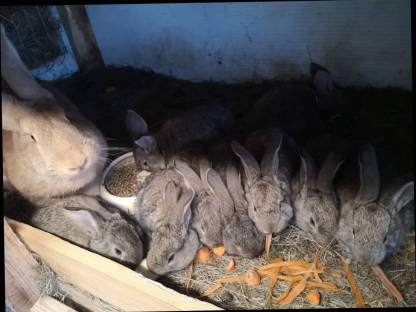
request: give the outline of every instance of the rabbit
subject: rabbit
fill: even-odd
[[[164,188],[163,204],[157,207],[156,220],[149,251],[147,257],[147,264],[150,271],[159,275],[162,275],[184,269],[192,262],[196,255],[197,251],[201,246],[197,232],[190,226],[192,217],[191,207],[191,203],[195,195],[195,191],[189,188],[176,186],[173,181],[169,181]]]
[[[2,92],[2,127],[3,149],[3,181],[29,199],[35,200],[70,194],[87,189],[99,182],[100,175],[104,167],[107,156],[107,145],[99,130],[81,114],[77,108],[64,96],[43,87],[37,82],[22,62],[15,48],[7,37],[2,24],[1,29],[1,71],[2,77],[18,97]]]
[[[33,209],[29,222],[32,225],[46,231],[91,250],[104,256],[129,266],[137,265],[143,259],[143,247],[142,240],[143,234],[141,228],[118,213],[105,208],[94,196],[80,195],[67,196],[69,197],[48,199],[44,201]]]
[[[221,207],[221,203],[214,194],[213,187],[218,187],[212,184],[211,175],[216,173],[211,167],[211,165],[208,159],[200,156],[199,161],[200,177],[185,161],[175,158],[174,165],[177,172],[183,176],[186,186],[195,190],[195,197],[191,205],[193,215],[192,222],[192,226],[196,231],[201,242],[205,245],[211,248],[215,247],[223,243],[222,230],[225,224],[223,218]],[[233,202],[227,190],[221,189],[222,199]]]
[[[300,154],[301,164],[297,177],[292,180],[292,199],[294,210],[294,223],[300,228],[306,232],[311,234],[313,238],[322,244],[328,244],[335,236],[337,229],[339,218],[339,199],[333,187],[333,180],[337,172],[344,160],[344,155],[340,153],[333,151],[329,153],[319,171],[317,173],[315,162],[309,153],[304,149]]]
[[[172,160],[174,155],[187,149],[199,151],[205,143],[210,141],[223,134],[225,129],[233,124],[234,118],[231,112],[224,107],[216,104],[211,105],[203,104],[192,108],[166,121],[159,130],[153,134],[149,134],[148,126],[142,117],[132,110],[128,110],[126,114],[126,126],[129,134],[134,143],[134,154],[137,166],[142,169],[153,172],[160,171],[173,166]]]
[[[402,243],[404,234],[409,226],[409,219],[414,220],[414,205],[408,205],[414,198],[414,180],[398,185],[390,185],[380,193],[380,178],[375,149],[370,143],[364,143],[360,148],[358,156],[360,182],[358,192],[354,192],[357,184],[347,173],[352,171],[348,166],[345,170],[347,175],[341,176],[341,180],[337,184],[337,191],[341,200],[341,213],[336,237],[342,248],[344,254],[348,259],[352,258],[361,263],[371,266],[378,265],[387,257],[396,252]]]
[[[256,156],[263,154],[260,167],[255,157],[249,151],[236,141],[231,142],[231,147],[235,154],[239,157],[244,168],[245,176],[245,181],[244,185],[245,193],[248,203],[248,214],[260,231],[265,234],[279,233],[288,225],[293,216],[293,208],[290,197],[291,191],[290,182],[299,157],[297,150],[297,146],[293,139],[277,129],[272,128],[252,133],[246,140],[246,146]]]

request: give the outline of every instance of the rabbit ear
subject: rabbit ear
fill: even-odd
[[[233,151],[240,159],[243,165],[246,176],[250,185],[257,179],[260,175],[261,174],[259,165],[255,158],[239,143],[235,141],[234,141],[232,142],[231,143],[231,147]]]
[[[2,92],[2,129],[9,131],[16,132],[22,132],[20,125],[20,119],[25,115],[26,111],[25,107],[16,102],[16,101],[13,97]]]
[[[219,174],[213,169],[209,169],[207,175],[207,181],[211,191],[219,201],[221,205],[222,211],[224,216],[232,216],[234,213],[234,203],[231,197],[227,188],[223,182]]]
[[[310,66],[310,71],[312,76],[313,84],[319,95],[323,95],[325,96],[330,95],[333,91],[335,87],[335,81],[333,76],[327,69],[316,63],[312,62]]]
[[[179,191],[176,187],[174,183],[175,182],[170,181],[166,184],[165,188],[164,195],[165,208],[168,210],[171,210],[176,204],[178,200]]]
[[[394,196],[384,196],[384,197],[382,201],[388,208],[392,215],[393,216],[400,212],[401,209],[414,199],[414,181],[410,181],[399,188],[393,195]]]
[[[362,146],[360,150],[359,156],[360,178],[361,185],[357,197],[358,201],[365,204],[376,200],[378,196],[380,188],[380,182],[378,166],[377,162],[376,153],[374,148],[371,144],[367,143]]]
[[[205,157],[201,157],[200,159],[199,157],[199,164],[201,181],[204,188],[209,189],[209,186],[207,180],[207,175],[208,171],[212,166],[210,161]]]
[[[300,174],[300,187],[302,188],[306,186],[309,188],[314,189],[316,188],[316,170],[315,166],[314,161],[310,155],[306,151],[302,151],[302,153],[300,156],[301,161]]]
[[[125,122],[127,130],[132,140],[136,140],[142,137],[143,136],[148,135],[148,128],[147,124],[143,118],[134,111],[129,109],[126,113]]]
[[[236,204],[236,206],[240,207],[244,205],[244,192],[241,183],[241,178],[239,173],[237,169],[233,164],[229,163],[227,164],[226,173],[226,178],[227,186],[233,199]]]
[[[190,188],[188,189],[184,189],[181,195],[177,204],[177,206],[178,212],[182,212],[181,214],[181,218],[180,220],[186,229],[189,227],[191,219],[191,203],[195,195],[194,189]]]
[[[136,145],[144,150],[146,154],[147,154],[151,153],[155,151],[157,147],[157,143],[154,137],[152,136],[143,136],[138,139],[134,141],[135,145]]]
[[[1,25],[1,76],[6,81],[9,86],[16,94],[20,98],[26,100],[37,100],[46,98],[49,99],[54,99],[54,96],[48,91],[42,87],[40,85],[35,79],[31,73],[24,64],[21,59],[12,43],[7,36],[3,25]]]
[[[195,191],[199,193],[203,190],[203,187],[202,182],[200,178],[195,172],[195,171],[190,168],[188,164],[181,160],[176,158],[175,160],[174,158],[174,165],[175,169],[179,174],[183,176],[186,185],[191,188],[195,189]]]
[[[332,189],[332,183],[336,173],[342,164],[344,160],[342,153],[331,152],[326,158],[324,163],[321,168],[317,180],[317,189],[325,193],[330,193]]]
[[[281,136],[280,134],[276,142],[275,140],[272,145],[268,147],[262,159],[261,164],[261,169],[262,175],[266,176],[270,176],[274,178],[274,179],[278,179],[277,178],[279,167],[279,152],[282,144],[283,138],[282,134]]]
[[[98,237],[102,232],[99,226],[100,221],[98,215],[94,212],[83,209],[81,210],[69,209],[65,208],[63,211],[66,216],[81,230],[85,233],[92,238]]]

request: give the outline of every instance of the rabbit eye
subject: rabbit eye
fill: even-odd
[[[314,226],[315,226],[315,223],[312,217],[311,216],[310,221],[311,225]]]
[[[120,249],[116,248],[114,249],[117,256],[119,256],[123,253],[122,252]]]
[[[168,263],[172,262],[174,258],[174,254],[171,254],[168,259]]]
[[[34,135],[27,133],[25,134],[27,135],[31,138],[32,142],[36,143],[37,141]]]
[[[148,163],[145,159],[145,161],[142,161],[143,168],[144,167],[148,167]]]

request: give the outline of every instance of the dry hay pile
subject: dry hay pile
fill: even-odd
[[[406,243],[397,254],[384,262],[381,266],[388,277],[394,283],[405,298],[405,303],[400,303],[392,297],[374,275],[370,268],[353,261],[350,265],[352,271],[364,298],[366,304],[371,307],[383,307],[416,306],[415,243],[415,235],[413,231],[406,239]],[[289,226],[282,234],[274,236],[270,254],[272,258],[278,256],[286,260],[302,260],[311,261],[317,251],[321,250],[318,262],[331,270],[341,272],[343,277],[333,277],[327,274],[321,274],[322,281],[334,283],[342,290],[338,292],[328,292],[322,289],[318,289],[322,296],[320,307],[331,308],[344,308],[357,307],[348,281],[340,264],[339,259],[332,250],[339,251],[338,247],[334,244],[329,248],[324,249],[295,226]],[[224,256],[220,257],[213,255],[207,263],[199,263],[195,265],[190,286],[187,293],[185,286],[187,282],[187,269],[163,277],[159,280],[164,284],[180,292],[196,297],[201,296],[212,284],[216,280],[225,276],[243,274],[248,270],[257,269],[267,264],[266,254],[252,260],[239,257]],[[214,294],[208,298],[200,298],[225,309],[256,309],[279,308],[317,308],[305,300],[308,290],[298,296],[292,303],[286,306],[280,306],[268,298],[267,288],[268,278],[262,278],[262,284],[258,286],[249,286],[244,283],[228,284],[221,288]],[[279,280],[274,289],[274,296],[280,296],[287,287],[288,282]],[[226,268],[232,257],[236,263],[236,271],[232,273],[227,273]]]

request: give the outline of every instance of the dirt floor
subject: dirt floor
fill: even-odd
[[[143,116],[152,130],[157,128],[171,115],[194,105],[204,103],[219,103],[230,108],[237,118],[237,123],[231,132],[239,132],[243,136],[262,126],[279,126],[291,134],[301,144],[318,134],[325,132],[353,139],[368,140],[375,146],[383,181],[408,173],[413,174],[413,124],[411,92],[393,88],[343,88],[335,98],[330,100],[333,106],[321,107],[318,114],[307,91],[296,92],[296,97],[286,96],[258,101],[262,96],[283,83],[276,81],[266,81],[259,83],[224,84],[211,82],[193,83],[128,67],[108,67],[103,69],[75,75],[55,83],[102,132],[112,147],[130,147],[124,120],[126,109],[133,109]],[[414,232],[408,235],[406,243],[397,254],[384,262],[382,266],[388,276],[403,294],[407,305],[416,306],[415,242]],[[278,304],[272,304],[267,298],[266,278],[261,286],[228,285],[207,300],[223,308],[234,309],[250,309],[279,308]],[[311,258],[320,247],[302,232],[291,226],[273,240],[271,256],[282,256],[286,259]],[[366,303],[372,307],[390,307],[402,305],[397,303],[375,278],[370,269],[353,262],[351,267],[362,291]],[[207,264],[196,265],[189,294],[197,296],[207,289],[213,280],[227,274],[224,269],[230,257],[226,256],[214,259]],[[328,293],[322,291],[322,307],[355,307],[354,300],[345,278],[338,278],[333,282],[344,290],[338,293]],[[187,272],[184,270],[161,278],[163,283],[183,293]],[[265,255],[254,260],[236,258],[238,273],[266,264]],[[329,249],[320,257],[320,262],[341,271],[340,265]],[[304,300],[304,294],[297,298],[288,308],[314,308]],[[309,85],[309,81],[291,82],[295,87]],[[285,287],[277,286],[275,295],[279,294]],[[112,153],[109,158],[115,158],[119,153]]]

